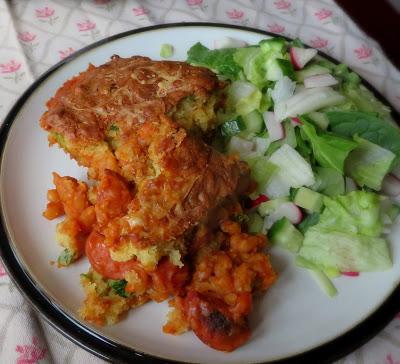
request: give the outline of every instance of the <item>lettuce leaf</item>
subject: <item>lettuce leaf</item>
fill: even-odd
[[[331,230],[314,226],[307,231],[302,247],[299,252],[300,256],[310,261],[325,270],[334,268],[342,272],[361,272],[382,271],[392,268],[392,263],[387,243],[383,238],[360,235]]]
[[[324,202],[325,208],[320,218],[318,226],[331,230],[335,230],[347,233],[360,234],[373,237],[378,237],[381,233],[383,228],[380,219],[380,202],[379,195],[372,192],[358,190],[347,194],[334,197],[324,197]]]
[[[271,86],[271,81],[276,81],[277,77],[276,73],[283,75],[287,75],[294,79],[294,73],[293,66],[287,58],[286,45],[286,41],[281,38],[270,38],[272,39],[262,40],[259,44],[259,46],[253,46],[235,49],[236,51],[233,56],[234,61],[243,68],[244,74],[247,80],[251,82],[259,88],[262,89],[267,86]]]
[[[318,135],[314,126],[302,118],[303,123],[302,130],[304,134],[311,144],[316,161],[323,167],[333,168],[334,169],[344,175],[344,162],[350,152],[357,147],[357,143],[352,141],[330,133],[322,132]]]
[[[400,129],[389,122],[384,120],[373,113],[353,111],[346,112],[336,111],[325,112],[333,132],[343,136],[352,137],[357,134],[360,137],[391,151],[396,155],[398,160],[400,157]]]
[[[386,241],[379,237],[382,231],[382,224],[380,220],[380,202],[379,195],[371,192],[361,191],[353,191],[351,193],[333,198],[324,197],[325,208],[318,223],[307,230],[299,255],[324,269],[334,268],[342,272],[351,271],[357,272],[368,271],[380,271],[389,269],[392,265],[389,249]]]
[[[235,62],[242,67],[247,80],[251,82],[261,89],[268,84],[268,80],[266,78],[266,74],[265,65],[266,61],[264,52],[258,47],[248,47],[237,49],[233,56]]]
[[[355,180],[359,186],[366,186],[378,191],[381,189],[382,182],[386,174],[392,169],[396,156],[394,153],[377,145],[355,135],[354,140],[358,143],[358,147],[352,151],[346,161],[346,174]]]
[[[233,48],[211,50],[206,47],[198,42],[190,48],[187,54],[187,62],[193,65],[202,66],[208,68],[225,77],[232,80],[236,80],[239,76],[239,74],[243,69],[234,61],[233,56],[237,49]]]
[[[313,189],[325,195],[330,196],[335,196],[339,195],[344,194],[345,190],[345,186],[344,179],[342,174],[336,170],[332,168],[320,167],[315,167],[314,172],[316,175],[316,182],[315,186],[312,186]]]
[[[362,85],[355,84],[351,82],[344,82],[341,88],[342,93],[349,99],[354,103],[359,111],[368,112],[375,112],[379,114],[383,118],[387,119],[392,120],[391,115],[391,111],[389,107],[385,105],[376,98],[372,92]]]

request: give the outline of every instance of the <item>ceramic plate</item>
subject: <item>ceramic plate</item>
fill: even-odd
[[[246,345],[230,354],[218,352],[206,346],[191,332],[178,336],[164,335],[161,329],[168,310],[167,303],[150,303],[131,311],[126,319],[111,327],[97,328],[80,321],[76,313],[83,300],[83,292],[79,284],[79,275],[88,270],[88,262],[84,259],[68,268],[58,269],[48,262],[56,259],[60,251],[55,241],[55,226],[58,221],[48,222],[41,215],[46,203],[46,190],[51,187],[52,171],[82,179],[86,179],[86,170],[80,167],[57,147],[49,148],[46,133],[40,129],[38,121],[45,108],[45,103],[65,81],[87,68],[88,64],[102,65],[115,53],[123,57],[138,55],[159,59],[160,46],[164,43],[172,43],[175,49],[174,60],[185,60],[188,48],[198,41],[211,48],[216,38],[228,36],[255,43],[271,35],[250,29],[225,25],[187,23],[140,29],[117,35],[94,44],[55,66],[34,83],[12,109],[1,131],[0,139],[2,152],[0,184],[2,219],[1,236],[1,252],[6,266],[17,285],[37,309],[57,328],[71,339],[96,354],[114,362],[132,360],[135,356],[137,361],[175,361],[209,363],[271,362],[281,360],[305,363],[331,361],[351,351],[378,332],[393,316],[400,298],[400,227],[398,223],[389,236],[394,264],[391,270],[380,273],[363,274],[356,279],[345,277],[334,280],[340,293],[334,298],[329,298],[322,293],[306,271],[296,268],[291,255],[279,250],[272,250],[272,263],[279,273],[279,279],[266,295],[257,300],[251,317],[252,337]]]

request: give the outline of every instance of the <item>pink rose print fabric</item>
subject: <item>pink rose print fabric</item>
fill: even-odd
[[[39,20],[39,21],[47,23],[51,25],[53,25],[58,18],[59,17],[55,15],[55,10],[52,8],[45,6],[47,7],[41,8],[39,8],[35,9],[36,16]]]
[[[292,6],[292,1],[286,0],[278,0],[273,3],[276,9],[277,9],[283,14],[295,15],[296,11],[296,8]]]
[[[245,13],[243,11],[235,9],[231,9],[233,10],[227,11],[228,18],[235,20],[242,19]]]
[[[315,17],[316,15],[317,19],[321,21],[331,17],[333,13],[331,10],[328,10],[324,8],[323,8],[315,12]]]
[[[46,349],[40,347],[39,344],[37,337],[33,337],[31,345],[17,345],[15,350],[20,354],[18,358],[17,359],[16,364],[35,364],[39,363],[40,360],[44,359],[45,355],[47,351]]]
[[[119,32],[165,22],[206,21],[248,26],[268,31],[278,35],[298,37],[305,43],[346,63],[377,87],[399,111],[400,109],[400,72],[391,65],[376,42],[365,35],[332,0],[108,0],[81,0],[77,1],[49,0],[0,0],[0,125],[16,100],[33,81],[54,64],[67,58],[83,47]],[[102,364],[106,362],[79,348],[45,323],[30,307],[12,283],[0,261],[0,364]],[[400,364],[400,314],[380,334],[354,353],[341,360],[336,364]]]
[[[276,23],[272,23],[274,24],[268,24],[267,27],[269,31],[274,33],[279,34],[283,33],[285,31],[285,27]]]
[[[72,48],[70,47],[64,50],[60,50],[58,51],[60,59],[61,60],[62,60],[73,54],[76,51]]]
[[[0,75],[1,73],[3,75],[3,79],[9,79],[14,81],[14,83],[18,83],[22,78],[24,76],[24,72],[21,72],[21,68],[22,64],[19,62],[15,60],[11,60],[5,63],[0,63]]]

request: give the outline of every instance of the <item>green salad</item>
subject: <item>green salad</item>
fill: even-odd
[[[226,106],[218,115],[220,124],[212,144],[222,152],[237,155],[250,166],[252,176],[259,186],[252,195],[247,222],[250,233],[266,233],[272,243],[293,253],[297,265],[310,271],[328,295],[334,296],[337,292],[332,279],[341,275],[356,276],[363,272],[383,271],[392,268],[390,249],[385,237],[400,210],[390,197],[400,195],[400,130],[392,120],[390,108],[380,102],[362,83],[359,76],[342,64],[335,64],[319,56],[316,50],[305,48],[299,40],[289,42],[281,38],[264,39],[255,45],[246,45],[237,40],[226,38],[218,49],[209,49],[200,43],[193,45],[188,52],[187,63],[206,67],[217,73],[221,79],[230,81],[226,91]]]

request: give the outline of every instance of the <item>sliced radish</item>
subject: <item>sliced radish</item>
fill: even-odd
[[[256,207],[262,203],[268,201],[269,199],[266,195],[262,194],[261,193],[256,199],[251,201],[250,206],[252,208]]]
[[[296,70],[300,70],[301,69],[313,58],[317,55],[317,50],[313,49],[308,49],[296,47],[291,47],[290,50],[290,58],[293,65]]]
[[[262,115],[264,116],[264,121],[269,135],[269,139],[271,142],[282,139],[285,137],[285,131],[281,123],[276,118],[274,113],[272,112],[266,112]]]
[[[286,217],[291,223],[296,224],[300,223],[303,217],[301,209],[292,202],[284,202],[274,210],[271,214],[266,216],[264,222],[264,229],[269,229],[275,222],[284,217]]]
[[[349,178],[350,177],[345,177],[345,189],[346,193],[347,193],[358,190],[357,189],[357,186],[353,179]]]
[[[400,193],[400,180],[393,175],[392,174],[388,174],[384,179],[382,183],[382,186],[381,191],[390,196],[398,196]]]
[[[352,277],[357,277],[361,274],[358,272],[342,272],[341,274],[345,276]]]
[[[291,124],[294,126],[298,126],[303,125],[302,121],[298,118],[296,117],[290,118],[291,120]]]
[[[242,40],[237,39],[225,36],[215,40],[214,43],[214,47],[215,49],[232,48],[237,48],[244,47],[248,45],[248,43]]]
[[[322,74],[320,75],[316,75],[308,77],[304,79],[304,84],[305,88],[323,87],[328,86],[336,85],[338,82],[331,74]]]

